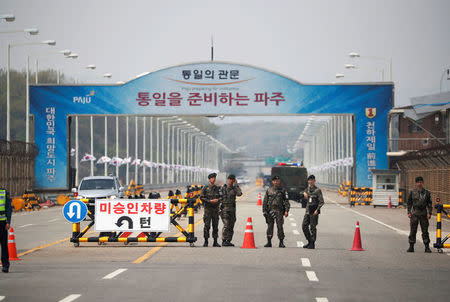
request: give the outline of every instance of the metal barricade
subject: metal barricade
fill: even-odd
[[[170,214],[170,223],[176,227],[184,236],[176,237],[159,237],[163,232],[142,232],[146,236],[130,237],[120,237],[121,233],[114,236],[83,237],[95,223],[95,218],[94,211],[88,207],[88,216],[91,221],[81,232],[80,229],[80,223],[73,223],[73,229],[72,236],[69,241],[73,243],[75,247],[78,247],[81,242],[95,242],[99,243],[112,242],[122,242],[125,244],[132,242],[189,242],[192,248],[197,240],[194,234],[194,206],[197,200],[194,198],[189,198],[187,199],[170,199],[171,204],[177,206],[181,203],[181,209],[175,212]],[[185,210],[187,210],[188,216],[188,230],[186,230],[176,221]]]
[[[436,242],[433,246],[437,249],[439,253],[443,253],[443,248],[450,248],[450,243],[444,243],[450,238],[450,234],[447,234],[442,240],[442,213],[444,213],[449,219],[450,217],[450,216],[446,209],[450,209],[450,204],[441,204],[437,199],[435,207],[437,211],[437,215],[436,234]]]

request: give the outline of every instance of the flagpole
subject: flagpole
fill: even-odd
[[[108,135],[107,122],[107,117],[106,114],[104,118],[105,136],[104,141],[105,145],[104,149],[104,155],[106,158],[107,154],[107,139]],[[107,165],[109,164],[105,162],[104,165],[104,175],[107,176],[108,170]]]
[[[78,187],[79,165],[78,155],[79,156],[78,150],[79,146],[78,137],[78,116],[75,116],[75,171],[75,183],[76,187]]]
[[[92,157],[94,155],[93,134],[93,117],[91,114],[90,119],[90,127],[91,145],[91,153]],[[90,169],[90,176],[93,176],[93,172],[94,164],[92,160],[90,162],[91,171]]]
[[[116,158],[120,157],[119,156],[119,124],[119,118],[120,117],[116,116]],[[116,177],[120,178],[119,177],[119,165],[116,165]]]

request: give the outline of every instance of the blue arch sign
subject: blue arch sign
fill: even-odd
[[[73,223],[77,223],[83,221],[87,215],[88,209],[85,203],[79,200],[71,200],[65,204],[62,210],[63,215],[68,222]]]
[[[35,116],[35,133],[36,143],[40,151],[35,163],[36,187],[40,189],[68,189],[68,145],[66,121],[68,115],[87,114],[194,115],[229,114],[238,115],[328,114],[353,114],[355,118],[355,167],[356,185],[361,186],[368,186],[372,183],[370,169],[387,169],[388,113],[393,103],[393,83],[337,84],[327,84],[313,85],[300,83],[276,73],[246,65],[217,62],[205,62],[175,66],[150,73],[120,85],[30,85],[31,114]]]

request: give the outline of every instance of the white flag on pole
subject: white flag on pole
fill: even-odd
[[[86,153],[81,160],[81,162],[88,161],[94,161],[96,160],[95,156]]]

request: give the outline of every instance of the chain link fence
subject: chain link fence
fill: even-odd
[[[38,154],[38,148],[33,144],[17,141],[10,142],[5,140],[0,140],[0,186],[8,190],[11,196],[15,196],[22,195],[27,190],[33,190],[35,178],[34,173],[35,158]]]
[[[424,179],[424,187],[430,191],[432,199],[434,205],[436,198],[440,198],[441,202],[448,204],[450,204],[450,145],[447,144],[443,146],[422,150],[410,153],[402,157],[395,163],[401,171],[402,178],[401,185],[409,193],[415,186],[415,178],[421,175]],[[407,197],[405,196],[405,202]]]

